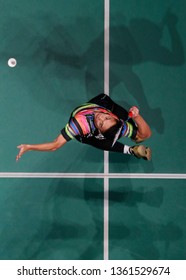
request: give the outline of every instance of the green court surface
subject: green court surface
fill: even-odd
[[[0,216],[1,224],[1,238],[0,259],[10,259],[37,260],[44,259],[48,260],[63,259],[96,259],[101,260],[103,258],[103,180],[91,179],[93,180],[76,179],[75,183],[73,179],[34,179],[30,180],[24,179],[3,179],[1,183],[5,186],[1,188],[1,198],[0,196],[1,210]]]
[[[177,260],[186,259],[185,246],[186,233],[185,214],[185,184],[184,180],[174,181],[176,180],[170,180],[166,183],[162,180],[155,181],[151,180],[125,180],[125,183],[121,180],[111,180],[110,185],[110,259],[127,259],[131,260],[135,259],[142,260],[146,259],[151,260],[166,259]]]
[[[173,1],[133,0],[68,0],[40,1],[8,0],[0,2],[1,11],[0,28],[0,111],[1,125],[0,134],[1,144],[0,155],[1,159],[0,170],[0,260],[25,259],[91,260],[114,259],[120,260],[151,259],[166,259],[186,260],[186,213],[185,202],[186,198],[185,129],[186,79],[185,53],[186,39],[185,35],[186,23],[185,13],[186,4],[184,0]],[[17,151],[16,146],[22,143],[43,143],[55,139],[68,121],[71,111],[79,105],[105,90],[105,72],[109,75],[109,94],[113,100],[128,109],[133,105],[139,106],[141,113],[151,126],[153,134],[146,144],[152,148],[153,154],[152,161],[148,162],[126,155],[110,153],[107,162],[104,152],[72,141],[54,153],[41,153],[31,152],[24,155],[19,162],[15,161]],[[106,30],[104,25],[107,12],[109,13],[109,37],[105,38]],[[7,62],[10,57],[17,58],[17,66],[13,68],[8,67]],[[123,144],[134,145],[130,140],[122,139]],[[105,53],[109,48],[110,57],[106,62]],[[108,224],[108,240],[105,240],[105,230]],[[106,10],[105,3],[110,4],[110,11]],[[108,182],[108,191],[105,187]]]

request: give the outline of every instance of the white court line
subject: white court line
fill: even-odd
[[[109,223],[109,180],[108,176],[109,170],[109,153],[106,151],[104,151],[104,260],[108,260],[109,258],[109,231],[108,227]],[[104,3],[104,93],[109,95],[109,31],[110,11],[110,0],[105,0]]]
[[[83,178],[88,178],[109,179],[161,179],[186,179],[186,174],[184,173],[104,173],[53,173],[33,173],[21,172],[23,173],[15,172],[0,172],[0,178],[52,178]]]

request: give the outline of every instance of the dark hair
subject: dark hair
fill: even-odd
[[[120,130],[122,126],[123,124],[121,120],[117,120],[117,123],[111,127],[103,133],[102,133],[106,139],[114,140],[116,136],[119,131],[119,129],[121,133],[121,130]],[[118,137],[119,139],[119,134]]]

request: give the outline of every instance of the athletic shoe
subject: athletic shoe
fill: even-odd
[[[145,160],[149,160],[150,162],[151,158],[151,155],[152,153],[150,148],[148,147],[142,146],[144,145],[138,145],[140,146],[136,146],[130,147],[130,153],[137,157],[138,158],[143,158]]]

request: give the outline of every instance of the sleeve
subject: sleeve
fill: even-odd
[[[135,124],[133,120],[128,120],[130,121],[124,122],[123,127],[121,132],[121,136],[123,137],[132,138],[130,139],[135,139],[137,132],[137,126]]]
[[[83,132],[81,127],[78,121],[75,117],[71,116],[68,123],[66,125],[61,131],[61,133],[66,140],[67,141],[71,141],[69,140],[73,139],[78,136],[83,135]]]
[[[63,136],[67,142],[73,139],[74,137],[70,132],[69,127],[69,123],[65,124],[67,125],[61,130],[62,137]]]

